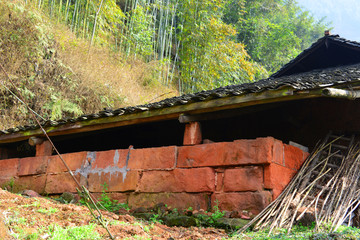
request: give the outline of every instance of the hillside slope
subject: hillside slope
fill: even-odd
[[[1,84],[0,89],[0,125],[2,129],[33,122],[25,106],[18,101],[6,88],[14,92],[19,91],[31,108],[41,115],[45,119],[58,119],[66,117],[73,117],[86,113],[96,112],[105,108],[115,108],[146,103],[160,100],[177,94],[176,90],[162,86],[156,81],[157,75],[157,62],[146,63],[140,60],[123,60],[121,54],[112,52],[107,48],[99,46],[89,47],[89,42],[75,36],[67,27],[49,19],[37,10],[23,4],[23,1],[12,1],[0,0],[0,62],[16,85],[17,91],[7,80],[4,73],[0,73]]]
[[[55,240],[60,239],[110,239],[105,229],[93,219],[89,211],[86,207],[72,204],[62,204],[53,200],[38,197],[30,198],[26,198],[20,195],[8,192],[0,188],[0,239],[51,239]],[[170,227],[163,225],[158,222],[146,222],[124,213],[119,215],[111,212],[102,211],[104,218],[109,223],[108,227],[115,239],[201,239],[225,239],[227,235],[224,230],[211,228],[202,228],[194,227],[190,228],[178,227]],[[12,236],[4,237],[5,234],[10,234]]]

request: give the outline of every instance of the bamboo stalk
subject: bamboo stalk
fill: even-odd
[[[66,10],[65,17],[65,23],[67,24],[68,17],[69,11],[69,0],[67,0],[66,3],[65,12]]]
[[[96,30],[97,20],[101,10],[103,2],[103,0],[101,0],[101,2],[95,16],[94,24],[91,38],[89,50],[90,52],[90,47],[92,46],[95,33]]]

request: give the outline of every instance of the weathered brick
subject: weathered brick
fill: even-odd
[[[22,176],[15,180],[14,186],[14,190],[15,192],[19,192],[25,190],[32,190],[40,194],[44,194],[45,185],[46,181],[46,175],[44,174],[40,174],[42,175],[30,176]]]
[[[263,168],[258,166],[248,166],[250,167],[245,167],[234,169],[229,169],[225,170],[224,183],[224,190],[225,192],[248,191],[252,191],[263,190]]]
[[[214,171],[210,168],[195,168],[193,169],[177,169],[170,171],[149,171],[143,172],[138,189],[138,191],[143,192],[211,192],[215,190],[215,175]]]
[[[96,158],[94,162],[92,164],[92,169],[104,169],[108,167],[111,167],[116,166],[120,168],[124,167],[126,164],[126,160],[129,150],[127,149],[120,149],[116,150],[102,151],[96,152]]]
[[[87,152],[79,152],[75,153],[62,154],[63,159],[70,169],[70,170],[74,171],[81,168],[81,166],[85,163],[87,155]],[[67,169],[61,160],[59,156],[55,155],[54,156],[48,157],[48,164],[47,173],[56,173],[69,171]]]
[[[284,149],[284,144],[280,141],[275,139],[274,141],[273,150],[273,158],[272,162],[277,163],[277,164],[285,166]]]
[[[20,158],[19,161],[19,169],[18,176],[33,175],[46,173],[47,165],[47,158],[45,157],[31,157],[27,158]]]
[[[128,200],[128,205],[132,208],[145,207],[145,208],[149,207],[153,207],[155,205],[159,203],[163,203],[172,208],[183,209],[187,209],[191,207],[195,210],[203,209],[207,210],[209,201],[210,198],[208,194],[202,193],[144,193],[130,193]]]
[[[40,144],[36,145],[36,157],[47,156],[51,156],[53,151],[53,148],[50,142],[49,141],[45,141]]]
[[[69,173],[59,173],[57,174],[48,174],[47,177],[45,189],[45,192],[49,194],[56,194],[66,192],[76,192],[76,188],[78,188],[78,186]],[[75,175],[76,179],[80,182],[80,175]]]
[[[300,168],[304,161],[304,152],[300,149],[294,146],[284,144],[285,166],[287,167],[296,170],[300,169]]]
[[[269,137],[265,138],[258,138],[254,140],[237,140],[233,142],[228,142],[214,143],[191,146],[178,147],[178,167],[189,167],[212,166],[238,165],[251,164],[266,164],[271,162],[273,158],[272,151],[274,142],[274,138]]]
[[[0,177],[3,178],[7,178],[16,177],[18,174],[19,159],[17,158],[12,159],[0,160]]]
[[[175,164],[176,150],[176,146],[171,146],[167,147],[149,148],[139,149],[135,149],[131,150],[130,154],[130,158],[128,164],[128,169],[160,169],[173,168]]]
[[[202,141],[202,137],[201,126],[199,122],[190,122],[185,125],[185,130],[184,134],[183,145],[191,145],[200,144]]]
[[[263,210],[271,201],[271,193],[268,191],[261,191],[259,192],[253,192],[231,193],[214,193],[212,196],[212,202],[213,206],[217,204],[220,210],[224,210],[231,211],[235,210],[240,211],[245,210],[250,212],[254,214],[257,214]]]
[[[139,172],[135,170],[132,170],[127,172],[125,178],[123,173],[119,172],[109,173],[90,173],[88,179],[89,191],[94,192],[101,192],[104,190],[102,184],[106,183],[108,187],[108,192],[117,192],[134,191],[136,188],[139,177]]]
[[[291,180],[294,175],[295,175],[296,171],[280,165],[273,163],[264,167],[264,187],[267,189],[272,189],[273,191],[273,199],[274,199],[278,196]]]

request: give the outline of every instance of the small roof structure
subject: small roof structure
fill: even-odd
[[[323,37],[270,77],[256,82],[228,86],[206,91],[170,98],[154,103],[130,107],[121,108],[114,110],[106,110],[91,114],[86,114],[73,119],[63,119],[55,121],[48,121],[41,123],[50,136],[56,136],[87,132],[129,125],[173,119],[178,119],[182,122],[194,121],[194,116],[209,114],[222,110],[239,108],[261,104],[311,98],[330,97],[357,98],[355,90],[360,89],[360,43],[345,40],[337,35],[330,35]],[[39,136],[43,133],[35,124],[28,126],[22,126],[0,131],[0,144],[22,141],[32,136]],[[338,89],[343,91],[332,91]]]
[[[310,71],[316,69],[322,69],[341,66],[355,64],[360,62],[360,43],[342,38],[339,37],[339,35],[326,35],[313,44],[309,48],[305,50],[295,58],[285,65],[278,71],[269,78],[276,78]]]

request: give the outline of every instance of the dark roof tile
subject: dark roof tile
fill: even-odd
[[[195,102],[199,102],[234,96],[239,96],[250,93],[257,93],[269,90],[275,90],[284,87],[290,87],[296,90],[307,90],[331,86],[343,83],[355,81],[360,81],[360,64],[355,64],[353,65],[315,70],[307,72],[276,78],[273,77],[255,82],[238,85],[232,85],[218,88],[213,90],[203,91],[196,93],[183,95],[178,97],[174,97],[162,100],[158,102],[131,107],[127,107],[116,109],[117,110],[106,109],[97,113],[85,114],[77,118],[71,119],[64,119],[57,121],[46,121],[41,123],[45,127],[52,126],[100,118],[130,114],[136,112],[150,111],[152,110],[188,104]],[[0,135],[13,133],[25,129],[37,129],[38,127],[34,125],[28,126],[30,127],[12,128],[6,130],[0,131]],[[335,41],[342,41],[340,38]]]

